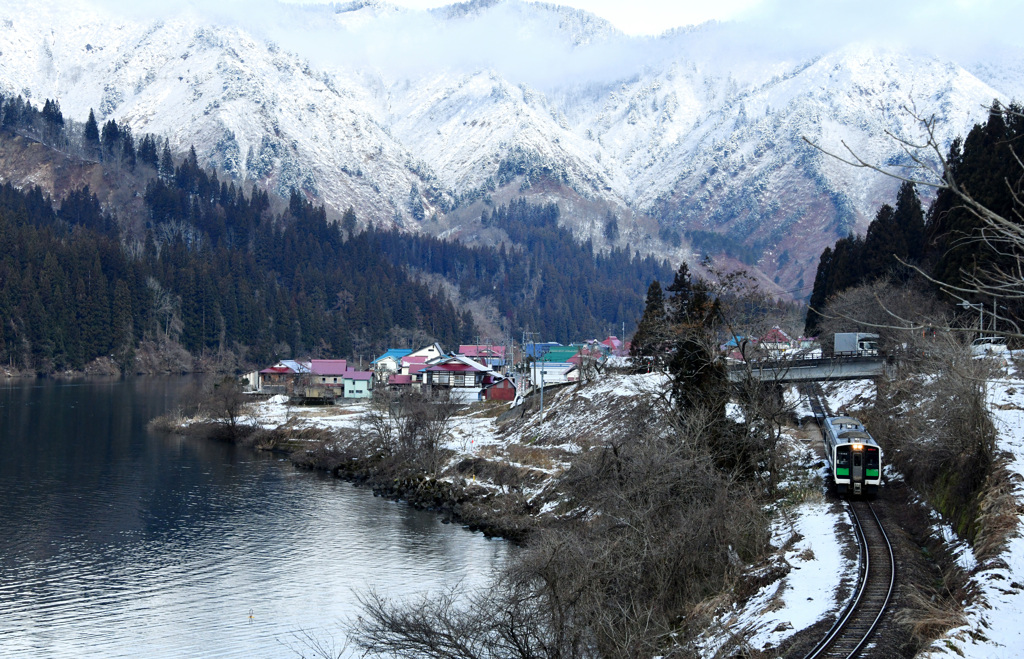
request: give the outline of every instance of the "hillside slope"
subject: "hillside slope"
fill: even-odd
[[[726,242],[745,246],[744,258],[788,290],[805,288],[822,247],[850,230],[863,231],[878,204],[893,197],[894,183],[870,172],[848,168],[807,146],[804,137],[836,150],[843,142],[881,163],[900,164],[900,150],[884,133],[914,137],[915,122],[902,108],[912,103],[925,116],[935,115],[938,135],[945,142],[966,131],[994,98],[1008,100],[1018,92],[1014,74],[1023,61],[1014,52],[967,66],[918,51],[853,44],[830,50],[762,54],[734,48],[743,34],[727,24],[673,31],[657,38],[630,38],[586,12],[516,0],[467,3],[415,13],[375,1],[321,6],[267,5],[245,20],[194,10],[119,15],[97,0],[32,3],[16,0],[0,9],[0,93],[59,99],[65,113],[82,121],[92,107],[99,117],[166,136],[180,152],[194,144],[203,163],[285,195],[297,188],[339,213],[351,205],[369,222],[437,233],[465,223],[466,209],[489,193],[526,194],[565,202],[581,198],[625,219],[619,241],[679,259],[720,250],[720,243],[692,231],[720,233]],[[578,236],[603,244],[600,221],[568,211],[563,215]]]

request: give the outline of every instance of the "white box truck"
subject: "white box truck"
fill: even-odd
[[[836,333],[834,336],[834,356],[838,357],[843,356],[878,356],[878,351],[877,342],[879,337],[878,334],[870,333]]]

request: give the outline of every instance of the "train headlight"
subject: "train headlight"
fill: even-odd
[[[862,450],[863,449],[863,445],[861,444],[853,444],[853,450],[858,451]]]

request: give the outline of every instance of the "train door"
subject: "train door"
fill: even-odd
[[[863,451],[855,450],[852,456],[852,478],[855,494],[860,494],[864,476]]]

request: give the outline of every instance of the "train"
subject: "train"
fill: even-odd
[[[830,479],[839,495],[852,495],[873,498],[877,495],[881,481],[882,457],[882,450],[858,419],[848,416],[824,417],[823,430],[825,447],[830,469]]]

